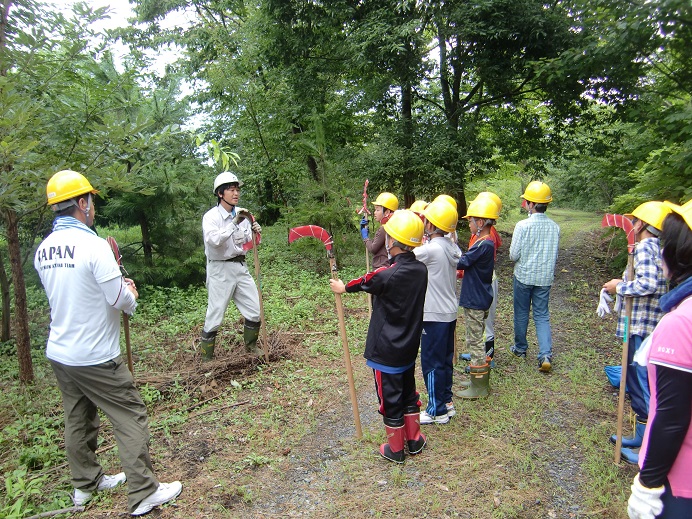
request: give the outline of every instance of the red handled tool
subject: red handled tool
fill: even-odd
[[[262,286],[260,274],[260,266],[258,252],[258,246],[260,242],[260,234],[253,231],[253,251],[255,268],[255,272],[257,280],[257,284],[261,319],[262,339],[263,350],[265,358],[265,362],[269,364],[269,359],[268,342],[262,294]]]
[[[256,232],[252,231],[252,240],[243,245],[243,250],[247,251],[252,247],[253,253],[254,261],[260,311],[260,323],[262,338],[262,348],[266,363],[269,362],[268,342],[263,302],[261,277],[260,276],[260,266],[258,252],[258,246],[261,242],[261,234]],[[254,217],[248,210],[237,213],[238,223],[244,219],[248,220],[251,225],[256,221]]]
[[[630,323],[632,315],[632,311],[633,301],[631,296],[625,296],[625,314],[624,329],[621,360],[621,377],[618,402],[618,412],[614,461],[617,465],[620,462],[621,454],[624,407],[628,360],[628,350]],[[627,278],[631,281],[634,277],[634,270],[633,259],[635,244],[635,234],[632,221],[623,215],[613,214],[605,214],[602,220],[602,227],[616,227],[625,231],[627,237],[628,245]]]
[[[343,349],[344,361],[346,368],[349,385],[351,402],[353,410],[356,433],[357,438],[362,438],[362,430],[360,420],[354,380],[346,332],[343,306],[341,294],[335,294],[335,298]],[[324,228],[314,225],[306,225],[290,229],[288,238],[289,244],[298,239],[306,237],[313,237],[322,241],[326,248],[333,279],[338,279],[338,273],[335,258],[332,250],[333,242],[332,238]]]
[[[363,206],[357,212],[358,215],[362,215],[366,219],[370,213],[369,209],[367,207],[367,188],[369,184],[369,180],[367,178],[364,184],[363,197]],[[369,253],[366,245],[365,251],[366,263],[366,272],[370,271]],[[367,294],[369,317],[372,313],[372,298],[371,294]]]

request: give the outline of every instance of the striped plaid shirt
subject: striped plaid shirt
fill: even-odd
[[[514,274],[518,281],[526,285],[537,286],[548,286],[552,285],[558,253],[558,246],[560,231],[559,226],[543,213],[535,213],[529,218],[518,222],[515,226],[510,246],[509,256],[511,261],[515,261]]]
[[[629,335],[637,335],[644,337],[650,335],[663,315],[659,305],[659,298],[668,291],[668,285],[663,273],[660,243],[658,238],[650,237],[641,240],[636,246],[634,252],[634,281],[628,281],[626,270],[623,276],[623,281],[617,285],[616,291],[619,296],[633,296],[632,313],[630,324]],[[624,335],[625,307],[624,301],[619,312],[616,336],[622,338]]]

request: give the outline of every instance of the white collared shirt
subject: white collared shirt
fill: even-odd
[[[231,213],[219,204],[205,213],[202,223],[205,252],[208,260],[222,261],[237,256],[245,255],[244,244],[252,240],[252,233],[251,224],[246,218],[237,225],[233,222],[235,207]]]

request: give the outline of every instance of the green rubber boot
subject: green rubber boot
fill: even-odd
[[[471,385],[466,389],[455,392],[455,395],[460,398],[471,399],[486,398],[489,394],[489,384],[490,368],[487,362],[485,365],[479,366],[470,366]]]
[[[257,343],[260,331],[260,323],[250,321],[246,321],[244,328],[244,334],[243,334],[246,352],[251,355],[260,357],[264,353],[257,347]]]
[[[212,332],[208,332],[202,331],[200,338],[200,348],[202,353],[202,357],[203,361],[208,361],[213,360],[214,356],[215,341],[217,333],[216,331]]]

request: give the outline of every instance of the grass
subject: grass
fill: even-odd
[[[361,357],[368,323],[366,300],[359,295],[344,295],[347,333],[364,437],[356,440],[333,295],[328,288],[329,270],[323,247],[306,240],[287,246],[283,229],[266,228],[259,256],[268,329],[289,346],[287,355],[276,361],[220,376],[198,361],[192,349],[205,317],[206,291],[202,286],[179,289],[140,287],[140,305],[131,323],[136,378],[150,413],[152,459],[161,480],[182,479],[186,489],[174,505],[163,508],[158,517],[277,517],[299,514],[315,517],[454,517],[493,518],[592,517],[624,518],[633,468],[613,466],[609,436],[615,429],[616,396],[603,377],[603,365],[619,363],[619,343],[614,337],[614,319],[600,320],[595,315],[599,285],[609,278],[607,242],[599,237],[600,216],[551,208],[548,214],[562,226],[559,272],[550,298],[556,354],[554,371],[548,376],[538,373],[532,356],[536,350],[533,326],[529,326],[529,360],[509,358],[506,349],[512,338],[511,265],[506,258],[512,226],[521,216],[511,209],[497,226],[506,238],[499,260],[500,298],[496,327],[497,367],[491,375],[491,397],[481,401],[455,401],[458,415],[446,426],[427,426],[428,447],[401,466],[383,462],[375,452],[385,439],[370,372]],[[0,404],[0,470],[11,491],[0,497],[0,516],[21,517],[70,505],[70,485],[62,445],[62,413],[59,393],[43,354],[48,318],[41,290],[31,290],[30,297],[36,385],[26,388],[19,386],[11,347],[2,350],[0,386],[6,396]],[[355,231],[337,250],[341,278],[349,279],[363,273],[362,247]],[[218,354],[232,360],[240,340],[240,316],[232,304],[224,322]],[[82,517],[101,517],[105,510],[125,510],[125,489],[120,489],[97,498]],[[104,421],[100,458],[108,472],[120,470],[109,423]],[[463,348],[464,325],[459,318],[458,347]],[[417,385],[425,401],[424,383],[419,373]]]

